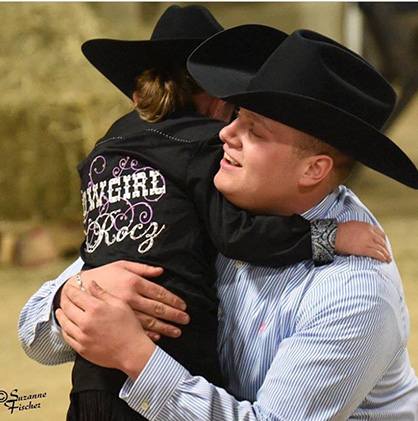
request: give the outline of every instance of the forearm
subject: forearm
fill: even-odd
[[[129,379],[119,395],[136,411],[151,421],[210,420],[250,420],[291,421],[322,419],[346,420],[359,406],[404,345],[398,331],[399,320],[394,317],[391,305],[379,297],[371,298],[370,294],[360,295],[352,291],[352,284],[358,282],[366,292],[373,291],[374,287],[383,284],[382,279],[374,280],[372,272],[366,279],[337,284],[335,279],[328,280],[324,286],[306,298],[306,303],[302,306],[296,332],[281,343],[274,351],[274,357],[265,361],[269,368],[256,394],[246,397],[252,401],[238,400],[222,389],[218,388],[199,377],[194,377],[158,347],[135,382]],[[246,373],[237,371],[236,375],[241,375],[242,386],[248,387]],[[345,292],[348,300],[340,300],[341,291]],[[239,385],[235,384],[235,390],[246,393]],[[366,289],[367,282],[374,285]],[[362,288],[354,288],[356,292]]]
[[[247,420],[256,420],[263,419],[263,410],[258,403],[252,404],[248,401],[239,401],[223,389],[215,386],[199,376],[191,376],[189,372],[158,347],[143,371],[135,382],[128,378],[119,396],[126,401],[135,411],[152,421],[178,421],[198,419],[202,421]]]
[[[26,354],[32,359],[42,364],[49,365],[55,365],[64,363],[74,359],[74,351],[67,345],[62,336],[58,325],[53,315],[53,302],[56,294],[67,279],[79,271],[84,263],[79,259],[54,280],[46,282],[28,301],[23,308],[19,317],[18,330],[19,339]]]
[[[230,258],[246,261],[258,265],[263,265],[275,267],[284,266],[305,260],[314,260],[317,265],[332,262],[334,251],[334,242],[320,240],[333,238],[332,231],[335,238],[335,229],[328,223],[313,223],[296,214],[288,216],[272,215],[254,215],[233,205],[216,189],[213,183],[213,177],[219,169],[219,161],[223,150],[219,147],[219,143],[216,139],[203,144],[190,161],[187,173],[186,184],[190,195],[213,243],[219,252]]]

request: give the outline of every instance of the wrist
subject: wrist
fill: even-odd
[[[143,370],[152,356],[155,351],[156,347],[155,343],[147,337],[144,332],[143,338],[135,347],[133,351],[130,352],[122,358],[120,370],[127,374],[134,382]]]
[[[320,219],[311,221],[312,254],[315,266],[319,266],[333,262],[334,257],[336,236],[338,224],[336,219],[332,218],[330,219]]]

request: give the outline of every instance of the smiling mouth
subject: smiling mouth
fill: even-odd
[[[226,153],[224,153],[224,157],[227,162],[231,165],[232,165],[236,167],[241,167],[241,165]]]

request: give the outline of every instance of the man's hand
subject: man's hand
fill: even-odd
[[[70,285],[62,292],[61,303],[61,308],[56,311],[56,316],[61,326],[64,339],[74,350],[86,359],[100,366],[122,370],[133,379],[137,377],[148,361],[155,349],[155,345],[147,336],[133,310],[122,300],[102,289],[96,282],[92,281],[89,286],[90,294]]]
[[[163,321],[172,322],[178,324],[187,324],[190,320],[189,316],[184,312],[186,305],[184,301],[161,286],[146,279],[160,276],[163,272],[162,268],[148,266],[144,264],[125,261],[119,261],[110,264],[83,272],[81,278],[85,289],[89,293],[91,283],[94,279],[105,290],[112,295],[120,299],[132,308],[149,336],[154,340],[158,340],[161,334],[175,338],[181,335],[181,330]],[[72,276],[62,288],[61,295],[66,292],[69,287],[79,288],[76,282],[76,277]]]
[[[335,247],[335,253],[345,255],[353,255],[371,257],[383,262],[390,263],[392,260],[387,246],[385,233],[378,227],[368,223],[357,221],[349,221],[347,222],[338,224]]]

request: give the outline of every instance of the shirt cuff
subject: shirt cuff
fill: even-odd
[[[338,225],[336,219],[319,219],[317,220],[311,221],[312,254],[315,266],[321,266],[330,263],[334,260],[335,244],[336,234]]]
[[[150,359],[141,373],[135,381],[129,378],[127,379],[120,392],[119,397],[124,400],[134,410],[145,417],[149,420],[154,420],[166,404],[185,377],[189,375],[188,371],[159,347],[157,346]]]
[[[57,293],[63,285],[68,279],[64,279],[56,285],[56,288],[54,292],[49,299],[46,308],[49,309],[48,314],[48,319],[42,321],[46,322],[50,320],[51,329],[53,333],[57,334],[58,336],[62,337],[62,331],[61,327],[58,322],[55,315],[54,301]]]
[[[31,331],[30,335],[27,339],[28,346],[31,346],[37,338],[39,333],[40,326],[44,323],[50,323],[52,332],[58,336],[62,337],[61,328],[58,323],[55,316],[53,303],[56,294],[61,287],[66,281],[68,279],[62,279],[54,286],[55,290],[49,296],[47,300],[40,310],[39,316]]]

